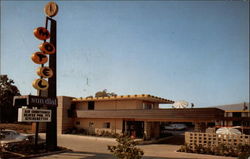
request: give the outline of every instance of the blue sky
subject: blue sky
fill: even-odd
[[[196,1],[105,1],[56,1],[59,6],[59,11],[56,17],[58,27],[57,38],[57,59],[58,95],[81,97],[92,95],[96,92],[105,89],[119,95],[136,94],[150,94],[177,101],[182,100],[192,102],[198,107],[237,103],[249,100],[249,2],[243,1],[204,1],[200,2]],[[43,12],[43,7],[49,1],[1,1],[1,74],[6,74],[13,79],[23,95],[28,94],[36,94],[36,90],[31,85],[32,81],[38,77],[35,72],[38,65],[32,62],[30,55],[38,50],[38,45],[43,42],[34,37],[33,28],[44,26],[45,16]]]

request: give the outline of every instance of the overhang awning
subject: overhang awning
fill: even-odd
[[[185,109],[152,109],[148,110],[142,109],[114,110],[76,110],[76,117],[79,118],[96,118],[94,119],[100,118],[111,119],[109,118],[118,119],[133,119],[137,120],[154,121],[168,121],[189,122],[194,122],[211,121],[220,120],[224,118],[224,111],[216,108],[187,108]]]

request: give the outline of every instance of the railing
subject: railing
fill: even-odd
[[[78,118],[127,118],[142,119],[140,120],[146,119],[144,120],[148,119],[158,121],[175,121],[192,122],[197,121],[201,122],[202,121],[210,121],[219,120],[223,118],[224,113],[222,110],[214,108],[194,108],[192,109],[151,109],[147,110],[143,109],[134,109],[112,110],[76,110],[77,119]]]
[[[208,147],[211,146],[218,146],[219,144],[223,144],[235,146],[239,144],[245,145],[246,144],[250,145],[250,135],[224,135],[212,133],[205,133],[189,132],[185,132],[185,143],[189,145],[192,149],[194,149],[195,145],[200,146]]]

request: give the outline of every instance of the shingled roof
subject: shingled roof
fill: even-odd
[[[245,103],[232,104],[226,105],[214,106],[217,108],[221,109],[225,111],[246,111],[250,111],[249,103],[245,102]],[[245,110],[244,109],[244,105],[246,108]]]
[[[141,95],[123,95],[119,96],[103,97],[95,97],[79,98],[73,99],[73,102],[96,101],[103,101],[120,100],[142,100],[146,101],[155,102],[162,104],[172,104],[175,102],[171,100],[158,97],[147,94],[143,94]]]

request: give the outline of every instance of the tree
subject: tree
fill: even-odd
[[[14,84],[14,82],[11,78],[10,80],[7,75],[0,75],[0,122],[12,122],[17,121],[17,108],[13,107],[13,97],[16,96],[20,95],[20,93],[18,89]]]
[[[108,144],[108,149],[116,158],[121,159],[141,159],[144,154],[144,152],[140,149],[136,147],[136,142],[128,136],[122,135],[123,136],[119,136],[116,140],[118,143],[118,145],[116,146],[109,146]]]
[[[118,95],[113,92],[109,92],[111,93],[107,92],[107,89],[102,90],[104,91],[99,91],[95,93],[95,97],[105,97],[116,96]]]

